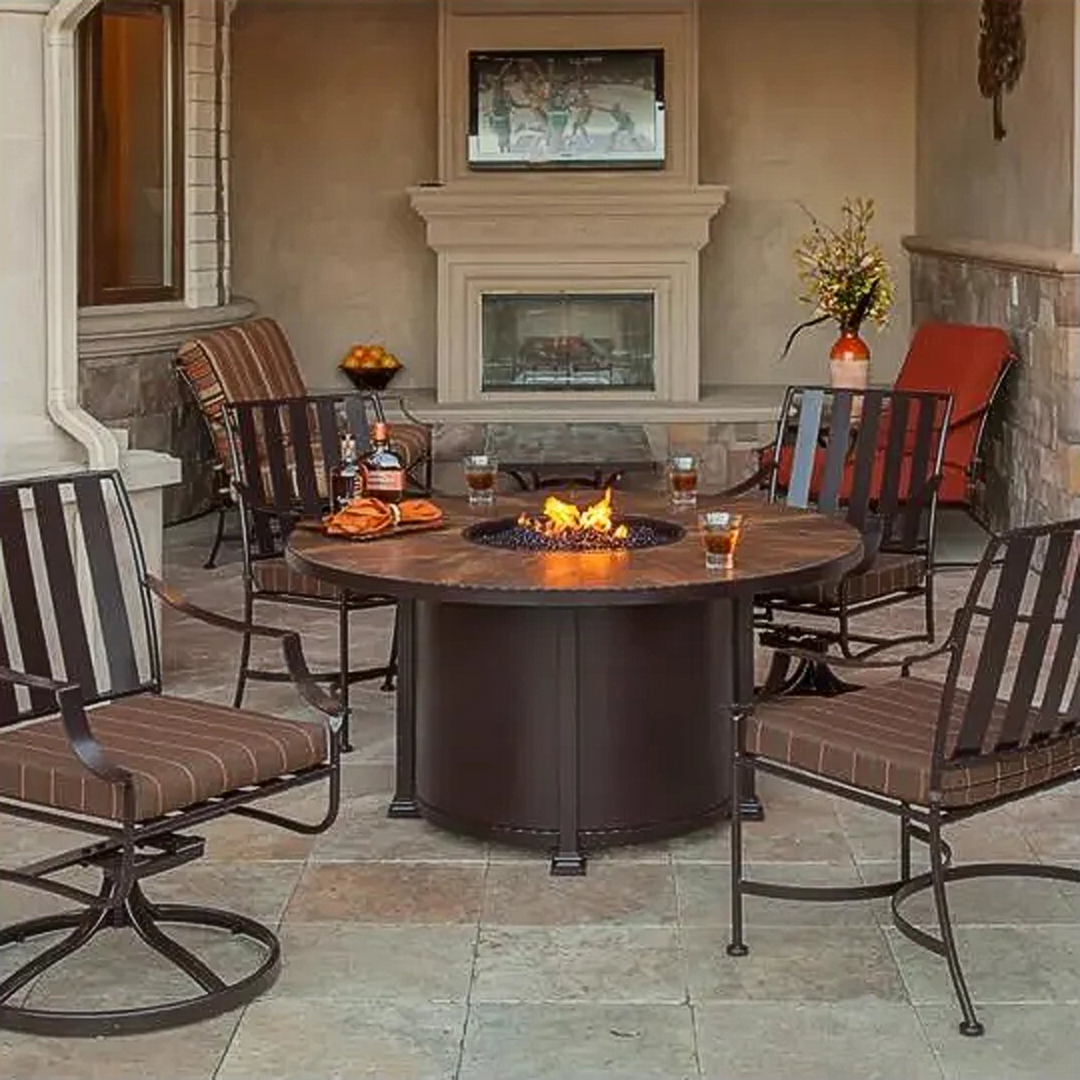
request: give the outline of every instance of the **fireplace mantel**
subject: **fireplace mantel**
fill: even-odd
[[[480,310],[485,293],[649,292],[655,297],[655,390],[647,391],[604,390],[605,398],[632,401],[695,402],[700,392],[700,250],[709,242],[710,222],[726,202],[725,186],[678,188],[586,184],[574,191],[562,183],[545,192],[541,177],[526,190],[467,184],[416,187],[409,191],[414,209],[426,220],[428,243],[438,253],[438,322],[437,391],[440,404],[457,404],[496,400],[537,400],[546,393],[482,390]],[[580,395],[574,391],[556,391],[549,396],[561,401]]]
[[[609,183],[584,185],[574,192],[561,185],[555,191],[500,189],[487,185],[425,185],[409,189],[412,206],[427,222],[427,243],[438,252],[471,247],[520,249],[526,245],[532,250],[586,244],[618,248],[691,248],[697,253],[709,242],[710,222],[727,201],[728,188],[716,185],[687,188],[644,188],[637,186],[623,190]]]

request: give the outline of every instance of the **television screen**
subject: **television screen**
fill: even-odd
[[[475,169],[536,168],[663,169],[665,159],[664,51],[658,50],[558,51],[475,52],[470,54],[470,126],[468,144],[468,164]]]

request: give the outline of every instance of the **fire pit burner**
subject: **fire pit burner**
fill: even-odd
[[[465,529],[463,535],[468,541],[486,546],[525,552],[578,552],[639,550],[674,544],[685,537],[684,526],[662,520],[642,517],[625,517],[618,522],[626,528],[626,535],[615,538],[609,533],[585,530],[550,533],[540,532],[516,519],[508,518],[478,523]]]

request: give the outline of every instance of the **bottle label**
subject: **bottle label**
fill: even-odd
[[[375,493],[380,492],[403,492],[405,483],[404,471],[395,469],[372,469],[367,471],[366,478],[366,486],[369,492]]]

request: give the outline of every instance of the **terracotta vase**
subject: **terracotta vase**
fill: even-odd
[[[870,348],[857,332],[849,329],[842,329],[840,336],[832,347],[829,355],[830,365],[830,384],[835,389],[865,390],[869,386]],[[853,418],[858,418],[862,410],[862,401],[860,397],[853,402]]]

